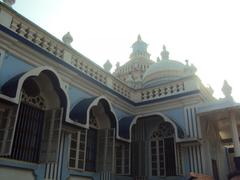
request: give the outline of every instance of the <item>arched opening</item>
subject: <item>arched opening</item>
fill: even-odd
[[[115,115],[109,102],[105,97],[101,96],[102,97],[95,97],[84,99],[74,106],[70,114],[70,118],[76,122],[84,125],[87,129],[81,128],[77,129],[71,133],[71,140],[70,149],[69,166],[70,168],[89,171],[94,172],[113,172],[114,164],[114,158],[115,136],[117,128],[117,123]]]
[[[132,140],[131,149],[131,160],[132,164],[131,167],[132,175],[137,177],[158,176],[176,176],[176,168],[175,145],[176,145],[175,140],[176,134],[175,129],[171,123],[166,121],[165,118],[159,115],[152,115],[150,116],[136,118],[136,123],[132,127],[132,131],[131,142]]]
[[[86,158],[85,170],[88,171],[95,171],[100,172],[104,171],[111,172],[113,171],[114,163],[114,158],[115,136],[115,128],[116,126],[115,121],[116,123],[115,118],[112,112],[110,111],[108,102],[106,100],[102,99],[101,99],[96,106],[94,106],[90,109],[89,124],[89,128],[87,132]]]
[[[25,161],[37,163],[42,162],[55,162],[57,157],[58,147],[60,138],[60,134],[63,114],[65,114],[66,106],[66,98],[64,94],[60,88],[59,83],[56,77],[52,72],[47,71],[43,71],[37,76],[30,76],[24,80],[21,88],[19,100],[18,114],[16,118],[16,122],[15,133],[12,145],[12,150],[9,158]]]

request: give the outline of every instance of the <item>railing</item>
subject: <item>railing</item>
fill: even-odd
[[[141,98],[143,102],[144,101],[155,99],[172,95],[182,93],[184,90],[185,92],[184,83],[180,81],[181,82],[177,82],[170,84],[168,84],[152,88],[144,90],[142,90],[141,94]]]
[[[25,38],[44,49],[50,53],[60,58],[63,58],[64,46],[63,44],[58,42],[46,32],[44,31],[39,31],[39,29],[34,27],[29,23],[18,17],[13,16],[12,22],[10,28],[12,30],[18,34]]]
[[[184,84],[183,82],[176,82],[176,83],[142,90],[143,89],[136,90],[127,86],[126,84],[109,73],[105,71],[99,66],[75,50],[62,42],[35,24],[10,9],[6,7],[4,10],[8,12],[12,16],[12,20],[9,28],[18,34],[46,51],[68,63],[93,79],[110,88],[116,92],[129,99],[135,102],[140,102],[172,95],[180,93],[185,91]],[[66,56],[69,58],[66,60]]]
[[[79,70],[83,72],[92,78],[100,82],[105,85],[107,84],[107,78],[108,74],[106,73],[101,69],[95,66],[95,67],[91,64],[89,64],[89,63],[85,61],[86,60],[82,58],[77,56],[73,56],[71,60],[70,64],[77,68]]]
[[[122,83],[118,83],[117,81],[113,81],[113,90],[114,90],[123,95],[126,97],[131,98],[130,94],[131,92],[128,87],[124,84]]]
[[[13,16],[12,23],[11,21],[10,29],[45,50],[61,59],[64,59],[64,54],[66,50],[71,56],[69,63],[76,68],[87,75],[101,83],[107,86],[116,91],[120,94],[126,97],[130,98],[131,90],[128,86],[110,74],[106,72],[99,66],[88,59],[73,49],[69,47],[53,36],[34,24],[20,16]]]

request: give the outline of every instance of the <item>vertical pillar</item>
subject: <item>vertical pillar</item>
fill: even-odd
[[[230,119],[231,123],[232,135],[233,142],[235,155],[234,160],[236,168],[236,169],[240,170],[240,147],[239,138],[237,126],[236,117],[236,112],[234,111],[230,111]]]

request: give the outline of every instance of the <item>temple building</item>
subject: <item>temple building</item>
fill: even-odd
[[[132,46],[132,51],[129,61],[122,65],[117,63],[115,71],[111,73],[112,64],[108,61],[101,67],[71,47],[73,38],[69,32],[60,40],[18,13],[11,6],[14,0],[6,0],[0,3],[0,179],[37,180],[154,180],[164,179],[179,180],[187,179],[189,172],[203,173],[212,176],[217,180],[225,180],[228,173],[233,170],[240,169],[240,149],[239,138],[240,104],[234,101],[231,95],[232,87],[225,80],[222,90],[225,97],[221,99],[214,98],[212,89],[204,85],[196,74],[197,68],[188,62],[184,63],[172,59],[168,50],[164,44],[156,61],[151,59],[147,44],[139,34]]]

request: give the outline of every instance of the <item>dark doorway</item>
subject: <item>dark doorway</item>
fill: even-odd
[[[166,172],[166,176],[175,176],[176,174],[176,168],[175,155],[174,138],[170,137],[172,138],[165,138],[164,140],[165,152],[165,156]]]

